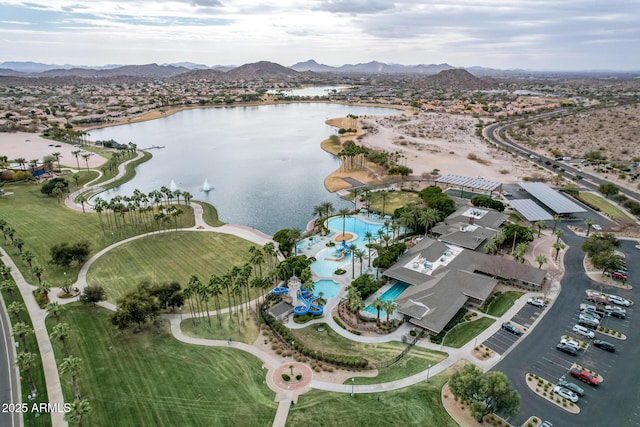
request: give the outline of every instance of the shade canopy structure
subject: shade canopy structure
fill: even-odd
[[[509,201],[509,203],[513,209],[514,209],[520,214],[528,221],[532,222],[552,220],[553,216],[534,201],[530,199],[514,199]]]
[[[452,174],[447,174],[435,180],[435,182],[452,186],[456,186],[466,188],[491,192],[499,188],[503,185],[499,182],[488,180],[481,177],[469,177]]]
[[[541,182],[520,182],[519,186],[529,193],[532,196],[555,213],[562,215],[576,213],[586,212],[586,209],[562,195],[545,184]]]

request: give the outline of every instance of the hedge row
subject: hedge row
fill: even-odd
[[[296,351],[305,356],[317,360],[333,364],[338,366],[362,369],[366,368],[369,364],[368,359],[358,356],[352,356],[340,355],[315,351],[306,347],[298,341],[296,341],[290,330],[285,326],[277,321],[262,309],[261,312],[261,318],[281,339],[288,343],[293,342]]]

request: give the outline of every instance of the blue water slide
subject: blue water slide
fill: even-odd
[[[323,314],[323,307],[312,303],[321,297],[315,296],[308,291],[307,290],[303,290],[298,298],[299,302],[303,304],[295,307],[294,308],[294,314],[299,315],[304,315],[310,313],[315,315],[319,315]]]
[[[288,293],[289,289],[286,287],[276,287],[272,289],[272,294],[277,295],[285,294]]]
[[[347,245],[345,240],[343,238],[342,242],[342,246],[343,250],[347,251],[348,249],[349,251],[349,245]]]

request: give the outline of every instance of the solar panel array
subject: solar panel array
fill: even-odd
[[[468,177],[451,174],[448,174],[436,179],[436,182],[441,183],[482,190],[488,191],[492,191],[500,187],[502,184],[498,182],[485,179],[481,177]]]
[[[514,199],[509,201],[509,204],[529,221],[531,222],[540,221],[552,220],[553,216],[532,200],[530,199]]]
[[[586,212],[586,210],[566,197],[562,195],[545,184],[540,182],[533,182],[529,183],[520,181],[519,186],[525,190],[535,198],[554,212],[558,214],[565,214],[582,212]]]

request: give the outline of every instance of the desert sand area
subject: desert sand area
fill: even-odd
[[[362,129],[362,134],[356,138],[362,146],[382,151],[397,152],[405,157],[397,162],[411,168],[414,176],[425,176],[437,168],[440,175],[453,174],[468,176],[477,176],[504,183],[517,183],[525,177],[540,175],[550,177],[551,175],[537,168],[529,161],[516,157],[482,141],[475,133],[478,119],[469,116],[440,113],[421,113],[417,115],[399,115],[379,116],[360,119],[359,124]]]
[[[6,155],[9,160],[20,158],[24,158],[27,162],[33,159],[42,161],[44,156],[50,155],[55,152],[61,153],[60,160],[61,165],[73,168],[77,168],[78,163],[71,151],[81,149],[70,144],[45,139],[34,133],[18,132],[14,133],[0,133],[0,155]],[[92,154],[88,159],[89,168],[96,168],[102,165],[106,162],[105,158],[96,154]],[[81,168],[85,167],[87,163],[81,156],[78,160]],[[53,145],[60,145],[58,148]]]

